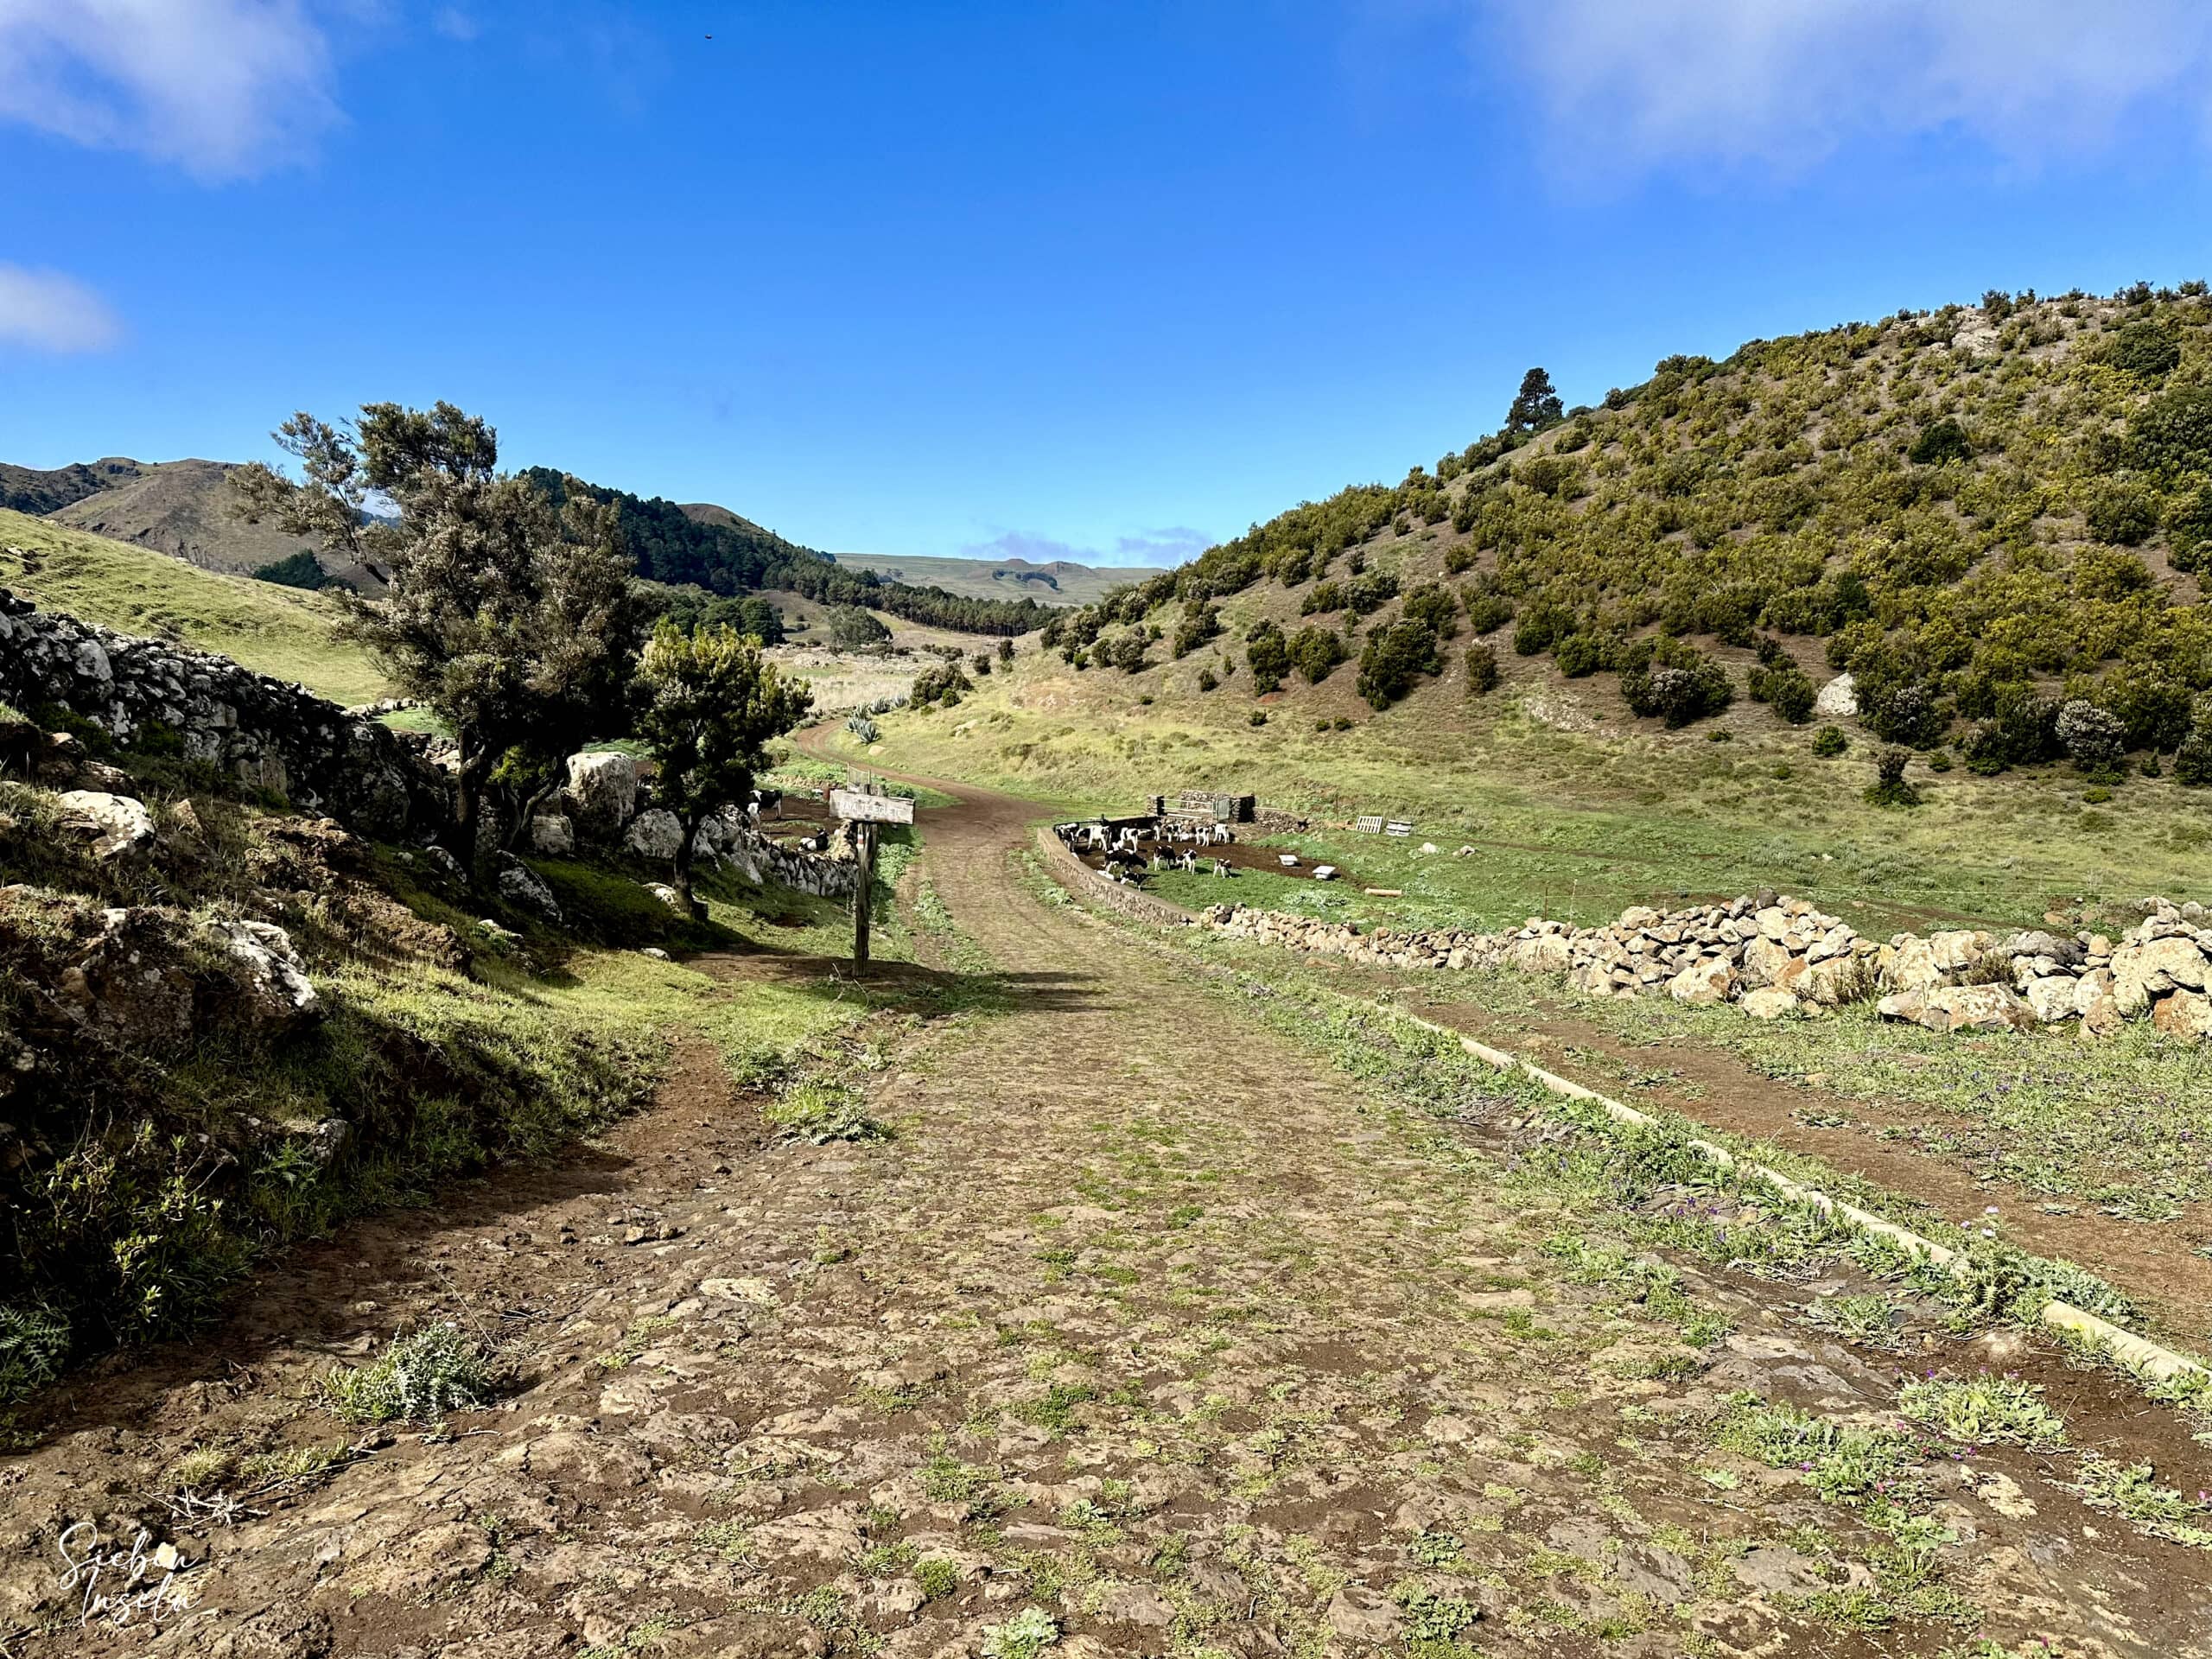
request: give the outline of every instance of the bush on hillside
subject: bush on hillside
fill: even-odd
[[[1753,700],[1768,703],[1778,718],[1796,726],[1809,722],[1818,693],[1808,676],[1785,659],[1781,666],[1763,665],[1753,669],[1748,677],[1747,691]]]
[[[1262,696],[1279,690],[1293,664],[1287,643],[1279,626],[1269,620],[1256,623],[1246,634],[1247,660],[1254,677],[1254,695]]]
[[[1465,596],[1465,608],[1471,629],[1477,635],[1488,635],[1514,620],[1515,607],[1511,600],[1491,588],[1478,586]]]
[[[1336,667],[1346,659],[1349,654],[1342,637],[1334,631],[1311,625],[1304,627],[1288,639],[1288,652],[1300,674],[1310,683],[1318,683],[1327,678]]]
[[[1379,711],[1405,696],[1420,677],[1442,672],[1439,638],[1431,627],[1418,620],[1403,618],[1377,629],[1369,636],[1361,656],[1356,690],[1363,699]]]
[[[1497,658],[1492,647],[1478,640],[1469,646],[1465,654],[1466,689],[1470,696],[1479,696],[1495,689],[1500,677]]]
[[[1733,686],[1723,665],[1680,641],[1662,636],[1657,639],[1631,641],[1622,654],[1621,692],[1630,709],[1640,716],[1662,718],[1669,729],[1677,729],[1725,709],[1733,701]]]
[[[2104,361],[2123,372],[2144,380],[2159,380],[2180,364],[2182,348],[2164,327],[2148,321],[2136,321],[2125,325],[2112,336],[2102,354]]]
[[[1217,606],[1210,601],[1196,604],[1187,608],[1173,635],[1171,646],[1173,656],[1179,659],[1219,636],[1223,631]]]
[[[251,572],[254,580],[312,591],[318,591],[333,583],[334,579],[324,571],[312,551],[302,550],[280,560],[264,563]]]
[[[1420,623],[1441,640],[1450,639],[1457,633],[1459,601],[1456,592],[1441,583],[1428,583],[1405,589],[1402,614],[1404,619]]]
[[[1849,746],[1846,734],[1835,725],[1827,725],[1815,734],[1810,747],[1813,753],[1819,758],[1836,758],[1846,753]]]
[[[2187,788],[2212,787],[2212,697],[2200,699],[2195,709],[2190,731],[2177,749],[2174,771],[2176,781]]]
[[[1878,806],[1912,807],[1919,804],[1922,798],[1916,787],[1905,779],[1904,772],[1912,756],[1910,749],[1894,747],[1883,750],[1877,758],[1877,782],[1866,792],[1866,799]]]
[[[1554,649],[1554,661],[1561,674],[1571,678],[1586,677],[1610,666],[1611,656],[1609,641],[1595,632],[1580,632],[1572,634],[1558,642]]]
[[[2130,482],[2115,480],[2101,485],[2089,499],[2084,512],[2088,532],[2097,540],[2115,546],[2133,547],[2145,541],[2158,527],[2159,511],[2147,491]]]
[[[908,696],[909,707],[917,710],[936,706],[949,708],[957,706],[963,696],[975,689],[956,658],[918,673]]]
[[[1916,464],[1931,465],[1972,460],[1974,451],[1961,424],[1954,417],[1944,416],[1924,429],[1910,449],[1910,459]]]
[[[2067,701],[2057,712],[2055,726],[2056,738],[2068,756],[2082,773],[2098,780],[2108,780],[2119,772],[2126,758],[2126,724],[2115,715],[2083,698]]]

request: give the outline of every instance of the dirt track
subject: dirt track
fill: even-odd
[[[0,1626],[14,1654],[385,1655],[977,1653],[988,1630],[1039,1608],[1074,1654],[1398,1652],[1572,1655],[1935,1653],[1970,1625],[1842,1629],[1792,1602],[1859,1582],[1882,1541],[1781,1471],[1746,1470],[1721,1483],[1700,1414],[1736,1389],[1877,1417],[1894,1398],[1898,1362],[1786,1323],[1796,1298],[1754,1281],[1690,1281],[1735,1326],[1701,1374],[1665,1380],[1612,1363],[1653,1343],[1605,1287],[1571,1283],[1537,1248],[1561,1221],[1493,1186],[1479,1154],[1440,1163],[1435,1133],[1094,921],[1031,898],[1008,864],[1036,814],[1031,805],[936,780],[963,804],[925,817],[924,874],[1008,986],[1006,1010],[882,1035],[887,1058],[869,1093],[896,1139],[864,1147],[771,1147],[707,1054],[688,1053],[654,1109],[558,1169],[501,1179],[445,1211],[359,1228],[270,1275],[212,1341],[86,1382],[44,1446],[0,1462],[9,1530],[0,1566]],[[342,1434],[299,1395],[317,1371],[410,1322],[456,1313],[510,1345],[520,1384],[502,1408],[455,1419],[449,1440],[390,1434],[319,1488],[266,1497],[235,1528],[168,1523],[190,1560],[191,1611],[141,1629],[80,1628],[53,1584],[54,1535],[71,1518],[160,1516],[161,1471],[191,1443],[226,1438],[298,1445]],[[1936,1470],[1954,1586],[2007,1644],[2043,1635],[2065,1656],[2212,1652],[2212,1555],[2143,1538],[2057,1490],[2036,1455],[2004,1451]],[[2079,1399],[2103,1426],[2126,1408],[2086,1382]],[[951,1585],[916,1576],[925,1560],[950,1562]]]

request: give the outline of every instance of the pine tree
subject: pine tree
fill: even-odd
[[[1564,420],[1564,406],[1546,370],[1540,366],[1530,368],[1524,376],[1518,391],[1509,410],[1504,426],[1507,431],[1520,434],[1533,434],[1548,429]]]

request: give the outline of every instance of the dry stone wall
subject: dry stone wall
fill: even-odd
[[[2201,905],[2146,899],[2143,920],[2120,933],[1949,930],[1876,941],[1803,901],[1767,893],[1671,912],[1632,907],[1610,925],[1585,929],[1535,918],[1509,931],[1375,929],[1227,904],[1207,908],[1201,922],[1230,936],[1387,967],[1449,970],[1504,968],[1566,974],[1581,989],[1618,997],[1664,995],[1688,1004],[1736,1003],[1749,1016],[1770,1020],[1874,999],[1882,1015],[1942,1031],[2024,1030],[2077,1020],[2093,1035],[2108,1035],[2126,1020],[2148,1018],[2166,1033],[2195,1039],[2212,1036],[2212,922]]]
[[[125,744],[156,732],[174,733],[185,758],[209,764],[247,784],[277,791],[302,810],[334,817],[361,833],[388,840],[436,829],[449,815],[444,776],[397,733],[296,685],[246,670],[227,658],[91,626],[63,613],[41,612],[31,601],[0,588],[0,696],[25,712],[56,704]]]

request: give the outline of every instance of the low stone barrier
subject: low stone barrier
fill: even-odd
[[[1605,927],[1580,928],[1537,918],[1505,932],[1375,928],[1233,905],[1210,906],[1198,919],[1228,936],[1385,967],[1451,970],[1507,968],[1562,973],[1586,991],[1621,997],[1665,995],[1688,1004],[1736,1003],[1751,1018],[1773,1019],[1874,998],[1883,1015],[1942,1031],[2022,1030],[2078,1020],[2091,1034],[2109,1035],[2127,1020],[2146,1017],[2168,1033],[2199,1039],[2212,1035],[2212,926],[2202,905],[2146,899],[2144,919],[2115,938],[2086,929],[2066,936],[2034,929],[2004,935],[1966,928],[1871,940],[1807,902],[1768,893],[1671,912],[1635,906]]]
[[[1035,842],[1052,879],[1092,901],[1139,921],[1169,925],[1191,925],[1199,919],[1189,911],[1127,885],[1112,881],[1081,861],[1047,825],[1038,828]]]
[[[226,657],[97,627],[63,613],[40,611],[29,599],[0,588],[0,696],[26,713],[56,704],[125,744],[157,734],[176,744],[185,758],[210,764],[251,785],[276,791],[305,811],[334,817],[359,832],[388,840],[442,825],[449,813],[448,785],[443,775],[396,733],[301,687],[248,670]]]

